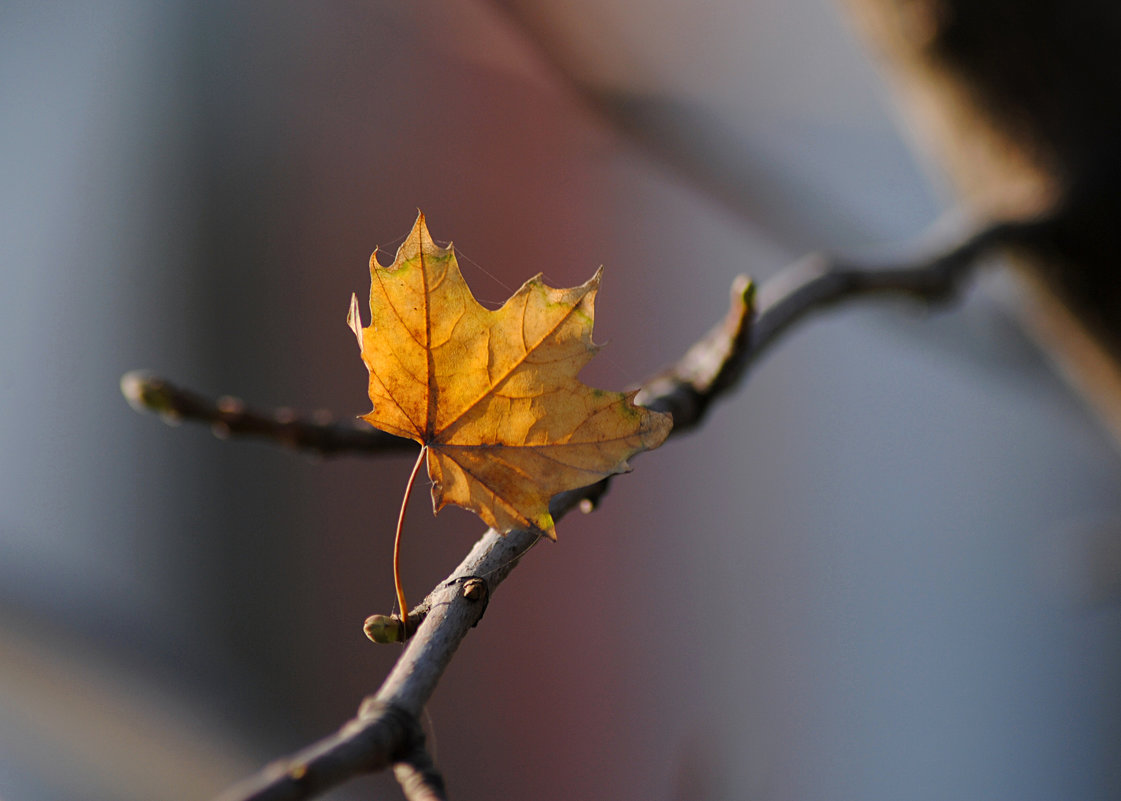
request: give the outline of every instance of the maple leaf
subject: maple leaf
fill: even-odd
[[[450,503],[466,507],[499,532],[532,527],[555,540],[555,528],[547,503],[556,493],[589,485],[608,475],[628,471],[628,457],[663,443],[672,425],[670,416],[634,405],[634,393],[609,392],[588,387],[576,375],[600,347],[592,343],[593,307],[603,268],[582,286],[563,290],[547,286],[539,275],[529,280],[497,310],[489,310],[477,302],[460,273],[453,249],[434,244],[421,213],[390,266],[379,264],[376,250],[371,259],[370,325],[362,327],[356,297],[352,298],[349,321],[370,374],[369,393],[374,409],[363,418],[383,431],[417,440],[426,450],[434,513]]]

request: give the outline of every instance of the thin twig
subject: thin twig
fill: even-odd
[[[1029,244],[1048,222],[1002,223],[959,232],[936,249],[927,244],[910,256],[875,266],[862,266],[813,256],[784,269],[760,289],[756,308],[751,283],[742,277],[734,283],[731,307],[724,320],[674,365],[645,383],[637,399],[645,405],[673,413],[675,434],[696,426],[703,419],[712,401],[734,387],[749,367],[780,335],[812,312],[844,300],[879,294],[906,294],[928,302],[949,299],[972,267],[998,247]],[[493,591],[540,538],[537,533],[517,529],[504,536],[489,529],[454,572],[412,611],[408,626],[418,628],[380,689],[363,703],[358,716],[337,733],[251,779],[221,797],[225,801],[309,798],[353,776],[383,768],[417,752],[420,728],[418,718],[460,642],[478,622]],[[576,506],[589,510],[608,487],[605,480],[591,487],[556,495],[549,509],[556,520]],[[376,616],[384,642],[394,638],[385,626],[388,616]],[[415,765],[396,769],[409,782],[417,781]],[[478,591],[480,578],[485,582],[483,593]],[[425,783],[426,792],[439,785]]]
[[[398,453],[415,450],[415,444],[410,440],[390,435],[356,419],[352,421],[335,421],[330,413],[318,412],[309,419],[298,416],[291,409],[263,410],[251,408],[239,399],[228,396],[213,399],[176,385],[167,380],[143,371],[131,371],[121,378],[121,391],[135,410],[158,413],[169,425],[185,421],[208,423],[219,438],[238,437],[253,437],[266,439],[285,446],[327,456],[360,453],[369,454]]]
[[[711,403],[734,387],[747,371],[787,330],[810,315],[843,302],[875,296],[905,296],[930,304],[949,301],[981,259],[1000,249],[1029,246],[1044,240],[1053,224],[1052,217],[977,225],[954,214],[940,221],[922,238],[898,255],[882,254],[858,263],[814,253],[786,267],[761,286],[755,296],[754,310],[750,309],[750,286],[743,275],[732,285],[732,305],[725,319],[689,350],[683,358],[644,384],[635,401],[650,408],[673,413],[675,435],[697,426],[703,420]],[[753,310],[755,316],[745,328],[743,320]]]
[[[917,243],[900,256],[887,254],[853,263],[817,254],[805,258],[781,271],[759,291],[759,318],[753,327],[751,352],[747,360],[752,361],[782,333],[808,313],[820,311],[839,302],[876,295],[900,295],[931,303],[945,302],[951,299],[981,259],[1000,249],[1035,245],[1050,235],[1054,221],[1051,217],[979,225],[955,214],[942,220]]]
[[[405,759],[394,764],[394,773],[408,801],[443,801],[447,798],[444,782],[427,751],[418,748]]]

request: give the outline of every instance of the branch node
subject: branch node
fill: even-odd
[[[477,577],[470,577],[464,582],[462,592],[463,597],[468,600],[474,602],[485,599],[488,593],[488,589],[484,580]]]
[[[219,398],[216,402],[217,409],[224,415],[232,417],[242,415],[246,410],[246,405],[244,401],[239,398],[227,395]]]
[[[746,367],[750,353],[751,324],[755,314],[755,283],[745,275],[738,275],[731,285],[730,307],[723,320],[691,348],[681,359],[644,385],[636,397],[636,403],[661,411],[668,411],[673,415],[675,432],[680,432],[699,422],[712,398],[735,383]]]
[[[402,643],[409,637],[403,637],[403,629],[400,616],[396,613],[391,615],[377,614],[369,616],[364,622],[363,629],[366,636],[373,642],[380,644]],[[423,604],[411,609],[408,615],[408,636],[412,636],[426,617],[428,612],[428,605]]]
[[[472,628],[476,627],[484,615],[489,602],[490,587],[484,578],[473,575],[458,576],[451,581],[445,582],[444,586],[449,587],[457,584],[461,585],[461,594],[464,599],[472,603],[478,603],[482,605],[478,615],[472,624]]]

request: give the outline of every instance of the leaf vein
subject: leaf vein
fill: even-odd
[[[505,381],[520,367],[527,362],[531,353],[538,348],[553,334],[573,315],[583,299],[583,295],[570,305],[551,327],[531,346],[527,347],[525,335],[525,308],[528,308],[528,293],[522,315],[522,326],[523,356],[512,364],[510,368],[466,406],[453,418],[445,423],[440,432],[441,437],[447,433],[461,420],[487,397],[495,392],[501,384]]]

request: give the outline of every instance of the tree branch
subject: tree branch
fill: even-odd
[[[382,432],[357,419],[345,422],[335,421],[329,412],[319,411],[309,419],[297,416],[291,409],[261,410],[250,408],[240,399],[229,396],[212,399],[190,390],[179,387],[167,380],[143,371],[131,371],[121,378],[121,391],[132,407],[138,411],[158,413],[166,423],[175,424],[185,421],[208,423],[217,437],[225,439],[233,436],[264,438],[283,446],[312,452],[324,457],[355,453],[393,453],[415,450],[413,441]]]
[[[754,319],[749,321],[755,296],[753,283],[741,275],[732,287],[732,307],[724,320],[671,367],[644,382],[637,401],[643,405],[674,414],[674,435],[690,429],[702,420],[707,404],[733,387],[745,370],[783,333],[807,315],[841,302],[873,295],[902,295],[932,303],[948,300],[978,260],[996,249],[1010,247],[1037,247],[1052,234],[1056,216],[976,225],[951,215],[897,255],[882,255],[858,263],[814,253],[784,268],[759,289]],[[187,421],[208,423],[219,438],[254,437],[324,456],[396,453],[414,450],[415,443],[377,430],[360,421],[335,421],[330,413],[321,411],[309,418],[299,417],[291,409],[258,410],[229,395],[213,399],[141,370],[124,374],[120,390],[137,411],[158,413],[169,425]]]
[[[753,328],[752,358],[765,349],[782,333],[808,313],[826,308],[838,302],[878,294],[906,295],[931,303],[949,300],[980,259],[999,248],[1032,246],[1042,242],[1053,226],[1053,219],[1048,217],[985,224],[979,227],[965,219],[953,214],[936,225],[912,251],[896,258],[882,257],[858,265],[820,255],[811,255],[780,272],[761,292],[759,321]]]
[[[489,529],[454,572],[411,612],[408,630],[414,634],[381,688],[363,702],[358,714],[337,733],[266,769],[221,796],[222,801],[308,799],[354,776],[392,765],[410,799],[443,799],[443,784],[424,751],[419,716],[462,640],[481,617],[491,594],[541,536],[533,531],[515,530],[504,536]],[[951,298],[972,266],[999,247],[1032,245],[1049,222],[1042,219],[971,227],[957,223],[896,259],[882,260],[875,266],[849,263],[814,255],[785,268],[761,288],[756,309],[752,283],[741,275],[733,285],[731,307],[723,321],[673,365],[644,384],[637,401],[674,415],[674,434],[691,429],[703,420],[711,403],[736,385],[750,365],[786,331],[813,312],[845,300],[880,294],[907,295],[930,303]],[[549,508],[557,520],[575,506],[590,510],[609,485],[606,480],[593,486],[555,496]],[[391,616],[374,616],[367,621],[367,633],[379,642],[400,639],[400,621]],[[212,421],[213,412],[202,409],[195,417]],[[166,389],[160,402],[173,403]]]
[[[540,536],[528,531],[515,531],[504,537],[490,529],[478,542],[457,569],[424,600],[428,613],[380,689],[362,703],[357,716],[335,734],[270,767],[220,797],[222,801],[285,801],[310,798],[352,777],[385,768],[394,763],[410,763],[395,770],[417,784],[424,783],[431,792],[436,782],[418,782],[416,774],[429,772],[416,757],[422,737],[418,718],[462,639],[483,614],[488,594],[465,590],[469,578],[480,576],[491,589],[499,584]]]
[[[750,323],[752,296],[750,282],[741,275],[732,286],[732,306],[724,320],[699,341],[678,362],[644,383],[635,402],[674,415],[673,436],[701,424],[711,403],[735,386],[751,366],[788,330],[812,314],[842,302],[882,295],[902,296],[932,304],[950,300],[980,260],[1000,249],[1035,247],[1046,241],[1055,219],[1045,216],[1028,220],[979,224],[953,214],[936,223],[925,236],[895,254],[884,253],[859,263],[814,253],[780,270],[758,290]]]
[[[394,764],[394,773],[408,801],[444,801],[446,794],[443,780],[427,752],[422,749],[417,749],[404,760]]]

